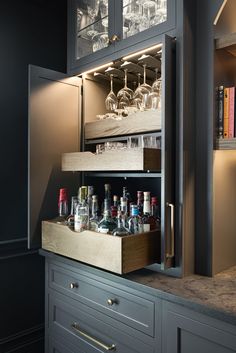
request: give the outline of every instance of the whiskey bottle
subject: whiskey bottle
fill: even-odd
[[[157,227],[155,218],[151,216],[151,212],[150,197],[150,192],[148,191],[149,192],[144,192],[144,197],[143,214],[142,218],[143,226],[143,231],[146,232],[156,229]]]
[[[99,222],[98,227],[98,232],[105,233],[112,233],[112,232],[116,227],[116,222],[112,219],[109,204],[110,206],[110,200],[105,199],[104,202],[104,208],[103,217],[101,221]]]

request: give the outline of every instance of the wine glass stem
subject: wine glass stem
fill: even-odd
[[[113,93],[113,76],[111,73],[110,78],[111,93],[112,91]]]
[[[146,84],[146,64],[143,65],[144,69],[144,79],[143,83]]]
[[[125,74],[125,84],[124,86],[126,89],[127,85],[127,69],[124,70]]]

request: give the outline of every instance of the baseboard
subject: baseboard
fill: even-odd
[[[41,324],[26,330],[23,330],[7,337],[0,339],[0,352],[3,353],[43,353],[44,339],[44,326],[45,325]]]

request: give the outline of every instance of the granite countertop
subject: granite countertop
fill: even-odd
[[[206,277],[198,275],[193,275],[182,278],[175,278],[171,277],[145,269],[131,273],[125,276],[125,278],[156,290],[151,292],[156,292],[161,297],[189,307],[213,316],[219,319],[224,320],[232,324],[236,325],[236,266],[235,266],[212,277]]]

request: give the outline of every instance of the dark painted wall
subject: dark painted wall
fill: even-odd
[[[30,255],[26,247],[27,227],[27,131],[28,91],[28,63],[64,72],[66,71],[66,29],[67,9],[66,0],[61,1],[51,0],[0,0],[0,7],[0,145],[0,163],[1,167],[0,180],[0,191],[1,195],[0,210],[1,217],[0,230],[0,352],[7,352],[21,346],[16,352],[24,352],[31,353],[43,352],[42,332],[41,328],[44,318],[44,263],[42,258],[36,253]],[[21,243],[14,241],[22,239]]]

